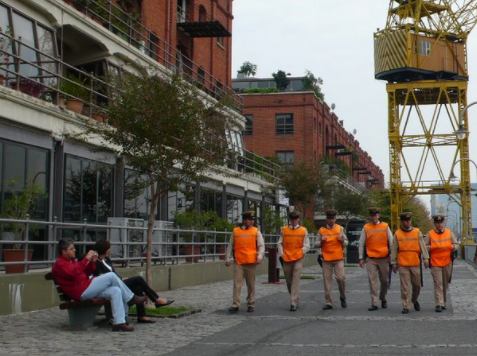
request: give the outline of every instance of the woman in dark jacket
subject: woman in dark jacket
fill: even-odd
[[[135,294],[141,296],[145,294],[154,303],[157,308],[173,303],[174,300],[168,300],[164,298],[160,298],[157,293],[153,290],[141,276],[137,276],[123,279],[124,284]],[[105,240],[101,240],[96,242],[94,249],[98,254],[98,259],[96,262],[96,268],[94,272],[95,275],[99,275],[111,272],[117,273],[114,268],[110,258],[111,250],[109,241]],[[154,323],[154,321],[145,316],[145,309],[144,304],[136,304],[138,323]]]

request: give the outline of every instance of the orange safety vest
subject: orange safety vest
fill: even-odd
[[[235,227],[233,230],[233,240],[234,258],[236,263],[241,265],[246,264],[255,264],[257,261],[257,237],[258,229],[255,227],[250,227],[247,229],[243,229],[240,227]]]
[[[319,231],[320,235],[325,236],[327,241],[322,241],[321,246],[324,261],[328,262],[331,261],[338,261],[344,259],[343,242],[339,239],[342,234],[342,229],[343,229],[340,225],[336,224],[330,229],[326,227],[321,227]]]
[[[395,232],[398,243],[398,262],[399,266],[406,267],[416,267],[420,265],[420,248],[419,239],[420,231],[418,228],[414,228],[410,231],[406,231],[399,229]]]
[[[452,239],[452,234],[450,229],[445,228],[443,233],[439,234],[434,229],[429,231],[428,234],[430,242],[430,249],[431,265],[437,267],[445,267],[451,263],[451,254],[453,250]]]
[[[380,224],[368,223],[364,225],[364,229],[366,238],[365,243],[367,256],[373,258],[383,258],[389,256],[388,235],[388,230],[389,228],[387,223],[382,222],[378,223]]]
[[[295,229],[290,228],[289,226],[282,227],[282,232],[283,260],[286,262],[293,262],[302,259],[304,255],[303,250],[304,240],[307,233],[307,229],[301,226]]]

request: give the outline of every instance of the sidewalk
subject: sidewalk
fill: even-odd
[[[316,266],[305,269],[304,274],[316,276],[316,280],[302,280],[301,308],[295,313],[288,312],[289,302],[285,284],[272,285],[264,283],[267,276],[260,276],[257,280],[257,308],[254,314],[242,311],[235,315],[229,315],[226,311],[231,302],[232,282],[228,281],[180,289],[160,294],[175,299],[175,305],[188,305],[202,309],[201,313],[178,319],[161,319],[154,325],[137,324],[133,321],[136,331],[132,333],[112,333],[109,327],[94,327],[84,331],[69,331],[67,313],[56,308],[41,311],[0,317],[0,355],[93,355],[156,355],[171,352],[178,355],[222,355],[236,351],[243,355],[264,355],[317,354],[398,354],[459,354],[474,355],[477,344],[475,337],[475,328],[477,317],[477,272],[468,264],[460,262],[456,264],[450,292],[449,308],[444,314],[433,313],[434,306],[431,277],[427,270],[424,274],[425,285],[420,296],[422,311],[404,316],[400,314],[399,279],[394,275],[388,299],[389,308],[371,313],[366,310],[369,304],[369,295],[366,271],[355,267],[346,267],[348,308],[322,312],[323,295],[320,268]],[[334,289],[334,302],[339,301],[335,284]]]

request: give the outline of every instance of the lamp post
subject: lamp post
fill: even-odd
[[[459,117],[459,121],[458,128],[455,132],[456,136],[458,140],[462,140],[465,139],[465,138],[468,133],[469,132],[465,130],[464,120],[465,116],[465,114],[470,107],[476,104],[477,104],[477,100],[465,106],[464,109],[460,112]]]

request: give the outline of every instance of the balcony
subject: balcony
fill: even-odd
[[[125,11],[119,6],[108,0],[85,0],[81,1],[63,0],[95,21],[99,24],[148,56],[174,73],[179,73],[183,78],[201,89],[201,90],[214,98],[219,100],[225,97],[229,98],[230,106],[240,112],[243,105],[243,99],[235,94],[231,88],[226,87],[218,80],[209,73],[195,63],[183,53],[160,38],[140,21],[140,16],[136,14],[132,14]]]
[[[193,8],[190,12],[187,7],[182,7],[178,6],[177,11],[177,28],[183,32],[188,34],[191,38],[223,37],[231,37],[231,33],[217,20],[215,20],[208,16],[204,6],[199,6],[198,19],[194,19],[194,13]]]

